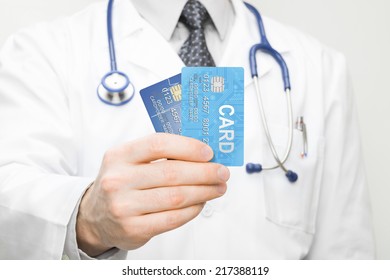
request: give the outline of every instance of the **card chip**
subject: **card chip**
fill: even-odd
[[[224,92],[224,90],[225,82],[224,77],[218,76],[214,76],[216,77],[212,77],[211,82],[211,91],[214,92],[221,93],[219,92]]]
[[[182,89],[181,84],[177,84],[177,85],[170,87],[170,91],[173,97],[174,101],[178,102],[182,100]]]
[[[155,130],[157,132],[171,133],[180,135],[182,130],[181,121],[181,101],[182,97],[181,86],[181,74],[179,74],[174,76],[140,90],[140,94],[145,105],[148,114],[151,120]]]

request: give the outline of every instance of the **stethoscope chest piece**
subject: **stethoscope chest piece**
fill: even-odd
[[[120,106],[125,104],[129,102],[133,98],[135,91],[133,84],[130,81],[127,75],[122,72],[118,71],[111,71],[102,78],[101,83],[98,87],[97,92],[99,99],[106,104],[116,106]]]

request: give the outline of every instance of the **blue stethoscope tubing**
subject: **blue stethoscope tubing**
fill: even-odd
[[[251,75],[254,81],[255,89],[261,116],[262,122],[266,135],[268,144],[270,149],[277,164],[277,165],[269,167],[264,167],[258,163],[248,163],[246,166],[246,170],[249,174],[261,172],[263,170],[272,170],[280,167],[285,173],[288,180],[292,183],[296,182],[298,179],[297,173],[287,169],[284,165],[290,154],[292,146],[293,136],[293,118],[291,96],[291,89],[289,73],[287,65],[280,53],[275,50],[271,45],[268,40],[260,13],[255,7],[245,2],[246,7],[255,15],[258,26],[261,40],[260,43],[256,44],[251,47],[249,57],[250,63]],[[270,133],[259,86],[258,79],[256,55],[258,51],[268,54],[275,59],[281,69],[284,86],[284,90],[286,95],[288,111],[288,125],[289,127],[287,148],[282,160],[279,156],[276,150]]]
[[[247,163],[246,170],[249,174],[261,172],[263,170],[270,170],[280,168],[284,171],[287,178],[292,183],[297,181],[298,175],[294,172],[287,169],[284,165],[290,154],[292,146],[293,134],[293,119],[291,97],[291,88],[288,67],[282,56],[271,46],[267,38],[261,15],[255,7],[245,2],[247,8],[253,13],[256,18],[260,34],[261,42],[251,47],[249,55],[251,74],[254,81],[255,88],[263,125],[266,135],[269,147],[277,164],[277,165],[269,167],[264,167],[260,164],[256,163]],[[289,129],[287,149],[282,159],[278,155],[269,130],[258,81],[256,54],[259,50],[272,56],[279,65],[281,69],[283,82],[287,100]],[[107,11],[107,32],[111,70],[102,78],[97,90],[97,95],[102,102],[109,105],[117,106],[121,106],[127,103],[133,98],[135,91],[134,87],[129,78],[126,74],[118,70],[117,66],[112,21],[112,13],[114,0],[109,0]]]
[[[135,89],[128,76],[123,72],[118,70],[117,65],[114,39],[112,21],[112,12],[113,8],[114,0],[109,0],[108,4],[107,13],[107,32],[108,42],[110,61],[111,70],[106,74],[102,78],[97,90],[97,94],[100,100],[104,103],[108,105],[117,106],[121,106],[126,104],[131,101],[135,93]]]

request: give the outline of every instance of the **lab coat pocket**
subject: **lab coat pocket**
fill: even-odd
[[[308,135],[308,156],[302,159],[301,155],[303,148],[303,136],[301,131],[294,129],[292,150],[290,155],[285,164],[286,168],[297,173],[299,177],[295,183],[290,183],[280,168],[269,171],[263,171],[265,207],[265,214],[267,219],[271,222],[280,226],[298,230],[314,235],[315,229],[316,216],[318,205],[320,185],[322,177],[323,153],[323,139],[313,134]],[[288,132],[288,127],[273,125],[270,129],[276,149],[278,150],[280,156],[284,155],[284,150],[286,147]],[[268,166],[275,163],[267,143],[263,145],[264,157]]]

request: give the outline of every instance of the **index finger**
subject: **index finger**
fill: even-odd
[[[133,163],[146,163],[164,158],[186,161],[201,162],[207,162],[211,160],[213,156],[213,151],[208,145],[198,140],[192,138],[166,133],[156,133],[128,143],[123,146],[126,160]]]

